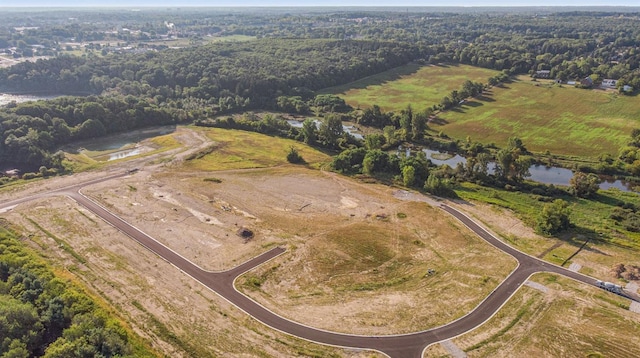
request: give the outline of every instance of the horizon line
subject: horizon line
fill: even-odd
[[[513,7],[522,8],[587,8],[640,8],[640,5],[374,5],[370,6],[364,5],[267,5],[263,6],[257,5],[236,5],[222,6],[200,5],[145,5],[141,6],[119,5],[110,5],[57,5],[53,6],[31,5],[0,5],[0,8],[39,8],[43,9],[60,8],[118,8],[127,9],[150,8],[247,8],[515,8]]]

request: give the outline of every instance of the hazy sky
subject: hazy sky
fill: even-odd
[[[0,0],[0,7],[55,7],[59,6],[72,7],[106,6],[133,7],[162,7],[171,6],[176,7],[199,6],[221,6],[225,7],[232,6],[640,6],[640,0],[539,0],[535,1],[529,0],[481,0],[477,1],[471,0],[410,0],[327,0],[323,1],[317,0],[228,0],[141,0],[84,0],[80,1],[60,0]]]

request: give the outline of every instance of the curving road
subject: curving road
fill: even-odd
[[[236,290],[234,286],[235,279],[242,274],[272,259],[285,252],[284,248],[275,248],[253,259],[227,271],[215,272],[206,271],[112,213],[80,192],[82,187],[128,175],[123,173],[97,179],[0,204],[0,209],[7,209],[24,202],[38,198],[56,195],[67,195],[125,234],[216,293],[257,320],[274,329],[311,341],[335,346],[376,350],[394,358],[405,358],[421,357],[424,349],[429,345],[458,336],[480,325],[493,316],[532,274],[539,272],[550,272],[562,275],[590,285],[596,286],[595,279],[546,262],[521,252],[499,240],[463,213],[447,205],[439,205],[442,209],[460,221],[482,238],[497,248],[517,259],[518,267],[488,296],[475,309],[465,316],[451,323],[428,330],[409,334],[386,336],[364,336],[336,333],[309,327],[286,319],[272,312]],[[637,296],[629,295],[630,299],[638,300]]]

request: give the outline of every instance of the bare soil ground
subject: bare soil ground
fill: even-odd
[[[365,334],[390,334],[424,329],[453,320],[473,308],[515,267],[515,262],[460,227],[443,213],[424,204],[399,201],[392,196],[393,189],[379,185],[361,184],[334,174],[288,166],[278,168],[195,173],[169,169],[159,173],[142,172],[118,182],[106,182],[87,189],[85,193],[95,197],[119,215],[205,269],[224,270],[254,257],[274,245],[285,246],[290,250],[284,257],[247,275],[239,284],[247,293],[283,316],[311,325],[332,330]],[[256,234],[247,241],[238,235],[239,228],[247,228]],[[433,277],[425,276],[430,267],[436,271]]]
[[[92,293],[105,299],[129,325],[163,355],[174,357],[269,357],[293,356],[365,358],[383,356],[378,353],[329,347],[307,342],[272,330],[257,322],[166,262],[134,242],[70,199],[61,196],[21,204],[1,215],[22,230],[25,242],[37,250],[55,266],[58,274],[83,281]],[[0,192],[0,200],[10,200],[18,195],[67,186],[82,180],[99,177],[134,167],[142,168],[138,174],[104,187],[104,193],[98,188],[87,188],[86,192],[102,198],[117,198],[113,204],[123,204],[122,214],[130,210],[124,203],[140,210],[139,214],[133,209],[131,217],[126,217],[146,231],[166,240],[175,249],[186,255],[203,266],[215,269],[229,267],[266,249],[260,247],[271,239],[244,243],[230,227],[240,218],[251,224],[257,220],[235,209],[229,212],[219,209],[228,227],[218,227],[219,222],[206,222],[212,212],[204,206],[213,204],[194,197],[181,187],[183,177],[175,182],[178,189],[166,188],[154,175],[179,166],[184,155],[209,143],[196,131],[180,127],[174,135],[187,148],[157,155],[138,157],[126,162],[117,163],[107,169],[31,183],[20,187],[15,186]],[[218,234],[220,243],[216,244],[203,236],[213,237]],[[174,225],[165,221],[178,217],[183,221]],[[150,207],[134,205],[139,201],[145,205],[154,202]],[[165,231],[173,226],[174,231]]]
[[[427,329],[454,320],[474,308],[515,266],[515,261],[485,243],[440,210],[420,201],[404,201],[394,197],[395,189],[375,184],[366,184],[331,173],[289,165],[263,169],[212,171],[186,170],[182,163],[187,155],[212,145],[204,133],[180,126],[172,135],[183,147],[159,154],[153,151],[108,166],[103,169],[11,187],[0,191],[0,202],[26,192],[34,193],[133,168],[141,170],[118,181],[105,182],[85,189],[84,193],[206,270],[228,269],[277,245],[286,247],[289,252],[238,279],[237,288],[281,315],[312,326],[336,331],[364,334],[391,334]],[[153,346],[168,356],[278,357],[283,355],[369,357],[372,353],[326,347],[296,339],[266,328],[68,199],[54,198],[21,205],[1,215],[24,228],[26,241],[86,283],[97,294],[106,298],[134,329],[152,342]],[[508,240],[529,235],[526,228],[507,215],[481,206],[466,206],[462,209],[479,217],[498,233],[507,235]],[[255,236],[248,241],[237,234],[242,227],[251,230]],[[140,145],[154,145],[148,140]]]

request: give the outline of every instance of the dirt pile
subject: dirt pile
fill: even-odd
[[[636,280],[640,280],[640,267],[633,265],[626,266],[621,263],[613,266],[611,270],[611,274],[616,278],[620,279],[621,278],[628,281]]]

